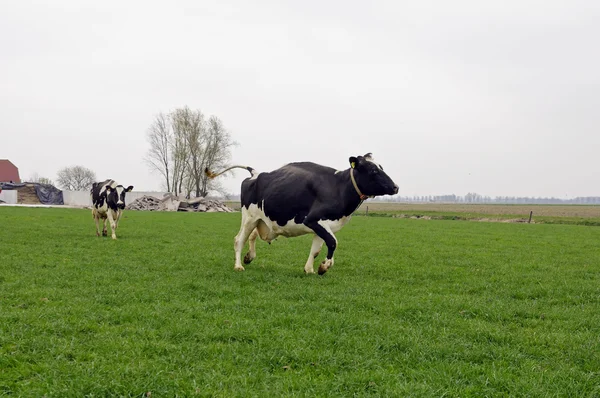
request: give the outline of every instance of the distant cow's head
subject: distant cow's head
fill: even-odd
[[[354,171],[354,177],[359,188],[362,194],[369,196],[390,195],[398,194],[398,187],[394,182],[383,170],[382,166],[375,162],[371,152],[363,156],[353,157],[349,158],[350,165]]]
[[[121,209],[125,209],[125,196],[126,192],[131,192],[134,186],[129,186],[126,188],[121,185],[118,185],[114,188],[109,185],[106,185],[107,199],[109,203],[111,202],[116,203],[117,208]]]

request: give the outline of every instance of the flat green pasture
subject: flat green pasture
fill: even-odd
[[[600,228],[571,225],[429,221],[383,217],[355,217],[339,234],[335,265],[325,276],[304,275],[303,267],[309,253],[311,237],[281,238],[269,245],[257,242],[258,257],[241,274],[233,271],[233,238],[239,228],[240,214],[141,212],[127,211],[117,233],[119,239],[97,238],[90,210],[0,207],[0,396],[63,397],[147,396],[158,397],[191,396],[237,397],[464,396],[600,396]]]

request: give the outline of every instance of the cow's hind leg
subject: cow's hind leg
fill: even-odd
[[[327,225],[323,224],[318,221],[312,221],[310,217],[306,217],[308,218],[304,222],[304,224],[313,230],[319,238],[320,237],[324,241],[328,249],[327,256],[325,260],[320,264],[318,271],[319,275],[325,274],[329,268],[333,266],[334,262],[333,256],[337,245],[337,240],[335,236],[331,230]]]
[[[95,212],[93,212],[93,216],[95,221],[96,227],[96,233],[98,237],[100,236],[99,225],[99,218]]]
[[[108,235],[107,230],[107,224],[106,226],[107,219],[105,216],[102,220],[103,224],[102,236],[106,236]]]
[[[314,274],[314,262],[315,258],[319,255],[321,249],[324,242],[324,240],[315,234],[312,243],[310,253],[308,259],[304,268],[305,273],[310,274]]]
[[[250,264],[252,261],[256,256],[256,241],[259,234],[258,229],[259,228],[255,228],[250,235],[248,240],[249,244],[249,250],[246,254],[243,260],[244,264]]]
[[[240,230],[236,236],[234,241],[235,257],[235,262],[234,269],[237,271],[243,271],[244,267],[242,266],[241,257],[241,253],[243,249],[248,238],[257,225],[257,221],[253,221],[247,220],[243,217],[241,226]]]

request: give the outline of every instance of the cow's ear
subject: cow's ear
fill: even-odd
[[[355,168],[357,166],[358,160],[356,157],[351,157],[350,156],[349,161],[351,168]]]
[[[110,192],[111,190],[112,189],[110,185],[106,185],[105,188],[107,192]]]
[[[131,192],[133,188],[133,186],[131,185],[127,187],[126,192]]]

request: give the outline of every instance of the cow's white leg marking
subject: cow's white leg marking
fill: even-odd
[[[119,228],[118,227],[119,221],[121,217],[122,213],[122,211],[121,210],[117,210],[117,215],[115,223],[115,229]]]
[[[310,253],[308,259],[304,268],[305,273],[310,274],[314,274],[314,262],[315,258],[319,255],[321,249],[324,242],[324,240],[315,234],[312,243]]]
[[[107,213],[108,218],[110,223],[111,229],[112,239],[117,239],[115,231],[116,231],[116,223],[115,219],[113,215],[113,211],[109,209]]]
[[[96,227],[96,232],[97,236],[100,236],[99,225],[99,219],[98,215],[96,211],[93,211],[93,216],[95,221]]]
[[[326,259],[320,264],[318,272],[320,276],[321,275],[327,272],[327,270],[333,266],[334,264],[334,259],[333,257],[330,259]]]
[[[320,265],[318,270],[318,274],[321,275],[327,272],[328,269],[334,265],[334,252],[337,245],[337,239],[331,229],[329,225],[320,221],[317,224],[321,225],[326,232],[333,240],[332,245],[328,243],[328,252],[327,257]]]
[[[241,253],[250,234],[256,228],[257,224],[257,220],[250,220],[243,215],[242,220],[242,224],[239,232],[236,236],[234,241],[235,257],[235,262],[234,269],[238,271],[243,271],[244,267],[242,266],[241,257]]]
[[[325,243],[327,245],[328,251],[326,259],[320,266],[318,271],[319,275],[324,274],[333,264],[333,257],[337,244],[337,240],[331,229],[328,221],[319,220],[314,214],[310,214],[305,218],[304,224],[313,230],[315,234],[321,238]]]
[[[248,240],[249,244],[249,250],[246,254],[243,260],[244,264],[248,264],[252,262],[252,261],[256,256],[256,241],[259,234],[258,228],[255,228],[250,235]]]

